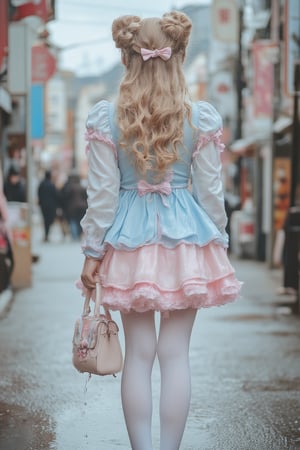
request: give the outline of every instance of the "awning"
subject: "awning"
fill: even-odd
[[[231,144],[227,146],[229,150],[236,154],[241,154],[251,153],[256,149],[257,145],[258,145],[265,142],[270,139],[270,135],[262,134],[254,134],[256,135],[249,136],[235,141]]]
[[[265,30],[270,20],[271,16],[271,12],[268,8],[268,10],[259,11],[258,13],[254,15],[253,19],[250,23],[250,27],[252,27],[258,30],[258,29],[262,29]]]
[[[273,127],[273,132],[276,133],[284,133],[290,131],[292,127],[293,123],[293,121],[291,117],[285,116],[281,116],[274,122]]]

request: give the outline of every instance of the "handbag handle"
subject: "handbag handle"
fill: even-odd
[[[103,306],[102,302],[101,293],[101,287],[100,282],[96,282],[96,295],[94,307],[94,315],[95,317],[99,317],[101,315],[100,311],[101,307],[102,306],[105,312],[105,316],[106,316],[108,320],[112,320],[110,312],[107,308]],[[90,312],[90,304],[92,289],[88,290],[87,289],[87,293],[85,299],[83,310],[83,316],[88,316]]]

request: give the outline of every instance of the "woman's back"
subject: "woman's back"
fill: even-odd
[[[226,220],[221,181],[217,179],[217,187],[213,185],[214,192],[209,204],[203,204],[202,198],[208,197],[211,187],[211,182],[219,173],[221,144],[219,139],[222,123],[220,116],[212,105],[202,101],[191,104],[191,121],[185,119],[183,133],[183,142],[178,147],[178,159],[169,165],[158,181],[156,171],[147,171],[144,176],[137,169],[129,149],[124,149],[119,146],[120,132],[117,121],[115,104],[102,100],[92,108],[87,121],[87,137],[90,147],[95,140],[109,146],[113,163],[118,171],[120,193],[116,205],[116,218],[105,235],[105,245],[109,245],[116,249],[126,248],[133,249],[146,244],[159,244],[175,246],[182,242],[201,245],[214,241],[226,246],[227,236],[225,230]],[[100,182],[103,186],[115,184],[109,171]],[[193,168],[198,177],[193,179],[193,193],[189,189]],[[84,229],[88,226],[88,221],[84,218],[82,225]],[[97,168],[92,169],[93,162],[90,163],[92,171],[96,172]]]
[[[190,181],[193,156],[197,146],[197,141],[201,135],[206,141],[213,137],[222,127],[222,122],[218,113],[209,103],[202,101],[191,104],[191,120],[185,119],[183,126],[183,141],[178,147],[178,160],[172,163],[167,169],[161,180],[157,179],[157,171],[153,170],[149,170],[144,176],[137,171],[130,150],[126,151],[119,146],[120,136],[120,130],[117,120],[116,104],[105,101],[99,101],[92,109],[87,120],[87,127],[88,131],[86,136],[88,140],[93,133],[98,133],[105,140],[113,146],[116,153],[121,179],[121,188],[126,189],[132,188],[137,185],[139,180],[145,178],[148,183],[155,184],[166,179],[171,182],[173,187],[187,187]]]

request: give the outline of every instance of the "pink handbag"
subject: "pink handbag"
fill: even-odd
[[[100,310],[101,302],[101,287],[99,283],[96,284],[96,296],[93,316],[90,313],[90,291],[85,300],[82,316],[76,321],[75,326],[73,340],[73,365],[81,373],[85,372],[98,375],[114,375],[122,370],[123,362],[123,357],[118,335],[119,329],[115,321],[112,320],[111,315],[108,309],[103,307],[105,314],[101,314]]]

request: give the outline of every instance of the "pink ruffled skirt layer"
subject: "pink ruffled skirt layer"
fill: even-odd
[[[132,251],[124,250],[119,250],[109,247],[100,267],[100,276],[102,287],[103,304],[110,309],[125,312],[131,311],[142,312],[153,310],[164,312],[189,308],[199,308],[223,305],[236,299],[239,293],[242,284],[236,279],[234,270],[229,261],[225,250],[217,244],[211,243],[208,246],[200,247],[195,245],[181,244],[171,249],[158,244],[145,246]]]

